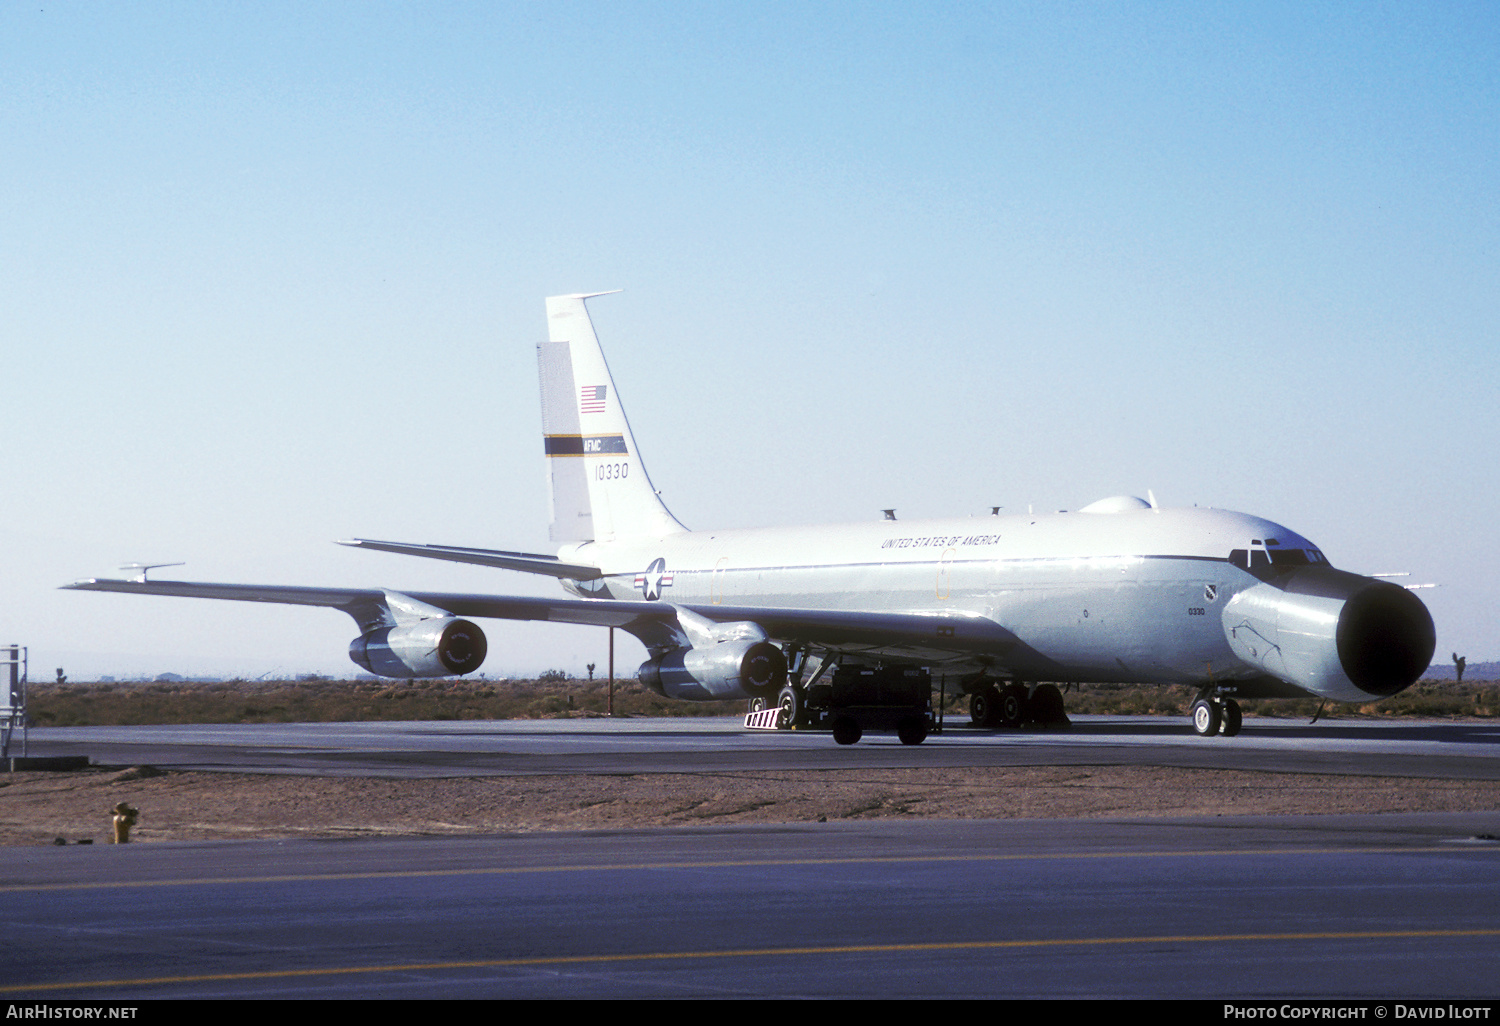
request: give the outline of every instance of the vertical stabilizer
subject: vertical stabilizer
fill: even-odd
[[[546,300],[549,341],[538,346],[544,442],[550,488],[551,540],[561,542],[659,536],[685,530],[660,501],[646,473],[584,303],[586,299],[608,292],[551,297]]]

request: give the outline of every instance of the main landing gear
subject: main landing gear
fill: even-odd
[[[971,694],[970,711],[972,726],[989,729],[1001,727],[1019,728],[1028,724],[1049,727],[1065,727],[1070,725],[1061,691],[1053,684],[1031,685],[1013,681],[1001,686],[996,681],[982,686]]]
[[[1235,700],[1200,694],[1192,706],[1191,715],[1194,731],[1201,736],[1212,736],[1219,735],[1230,737],[1239,734],[1242,724],[1242,715],[1240,707]]]

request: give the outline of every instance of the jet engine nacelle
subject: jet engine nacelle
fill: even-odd
[[[678,648],[652,658],[640,666],[639,675],[641,682],[652,691],[667,698],[703,701],[774,696],[784,683],[787,669],[785,656],[770,642],[742,639],[696,648]]]
[[[1425,605],[1408,590],[1389,583],[1326,567],[1304,567],[1242,591],[1226,604],[1223,614],[1224,631],[1234,653],[1247,663],[1322,698],[1350,702],[1389,697],[1414,683],[1429,665],[1435,648],[1435,628]]]
[[[350,645],[349,654],[352,661],[372,673],[394,678],[437,677],[472,673],[480,667],[487,653],[487,640],[479,627],[466,620],[451,617],[429,619],[405,625],[378,629],[355,639]]]

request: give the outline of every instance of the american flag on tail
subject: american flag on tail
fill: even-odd
[[[594,385],[592,386],[583,386],[580,391],[580,413],[605,413],[607,386],[601,385]]]

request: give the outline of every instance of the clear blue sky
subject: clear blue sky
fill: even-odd
[[[1500,209],[1500,9],[1493,4],[269,3],[0,3],[0,544],[0,639],[31,646],[34,679],[105,674],[348,672],[349,619],[328,611],[61,592],[55,586],[133,561],[187,561],[185,579],[543,593],[554,586],[516,574],[340,549],[332,539],[357,536],[547,551],[534,350],[547,294],[626,288],[592,307],[654,483],[689,527],[747,526],[988,512],[989,506],[1071,508],[1120,492],[1243,510],[1285,523],[1351,571],[1411,571],[1438,623],[1438,656],[1499,657],[1500,559],[1495,541]],[[604,662],[604,631],[488,622],[492,674]]]

